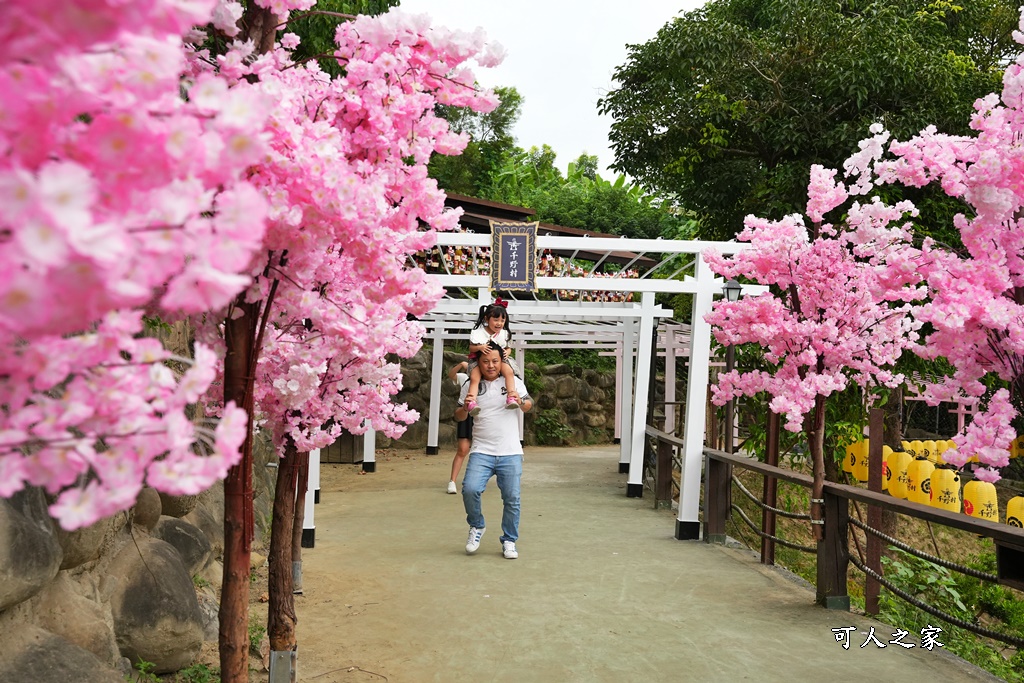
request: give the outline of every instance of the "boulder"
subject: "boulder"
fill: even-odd
[[[105,538],[111,525],[111,519],[107,518],[97,522],[92,525],[68,532],[54,524],[57,539],[62,551],[61,570],[71,569],[82,565],[98,558]]]
[[[193,511],[198,503],[199,495],[185,495],[175,496],[161,492],[159,495],[162,504],[161,515],[164,515],[178,518],[183,517]]]
[[[551,376],[556,375],[566,375],[571,373],[571,369],[569,365],[565,364],[554,364],[545,366],[542,370],[543,374]]]
[[[163,513],[163,494],[150,487],[144,487],[138,494],[134,507],[132,525],[151,531]]]
[[[172,517],[163,516],[153,529],[152,536],[170,544],[177,550],[190,577],[194,575],[207,564],[211,555],[211,545],[199,528],[183,520]]]
[[[90,652],[102,662],[112,666],[121,658],[114,633],[109,605],[101,604],[80,594],[66,572],[62,572],[41,594],[35,611],[38,624],[47,630],[74,645]]]
[[[572,397],[576,395],[576,379],[569,375],[564,375],[557,378],[555,385],[555,394],[557,398],[562,399]]]
[[[0,680],[24,683],[124,683],[123,674],[105,664],[92,653],[50,632],[34,627],[23,627],[4,634],[4,647],[0,649]]]
[[[604,415],[592,413],[584,413],[584,423],[589,427],[602,427],[606,425],[606,419]]]
[[[151,538],[138,538],[137,543],[126,545],[109,564],[108,573],[119,581],[110,601],[115,633],[121,653],[134,662],[143,660],[154,663],[154,673],[174,672],[191,665],[199,654],[203,641],[203,622],[192,580],[175,548],[162,540]]]
[[[224,545],[224,490],[221,482],[199,495],[197,508],[181,519],[199,528],[210,544],[212,556],[218,558],[223,557]]]
[[[7,500],[0,499],[0,612],[36,594],[58,574],[62,560],[62,551],[56,535],[55,525],[49,516],[43,490],[36,488],[25,488]]]

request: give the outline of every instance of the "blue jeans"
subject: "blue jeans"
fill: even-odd
[[[518,527],[520,519],[520,482],[523,459],[522,455],[495,456],[472,452],[469,456],[468,462],[462,484],[462,495],[469,525],[476,528],[485,528],[485,522],[481,507],[481,497],[490,478],[496,475],[503,502],[502,531],[501,541],[516,541],[518,537]]]

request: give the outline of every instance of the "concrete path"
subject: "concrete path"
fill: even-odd
[[[519,560],[504,560],[499,550],[501,500],[493,479],[483,497],[488,529],[476,556],[465,555],[466,523],[460,495],[445,494],[451,453],[433,457],[399,452],[379,458],[376,473],[361,475],[353,465],[323,465],[320,503],[316,508],[316,545],[302,556],[305,594],[298,597],[299,678],[303,681],[479,682],[782,681],[884,681],[944,683],[998,680],[939,649],[861,646],[873,625],[881,642],[888,642],[894,629],[862,617],[815,607],[811,589],[778,571],[763,567],[747,552],[673,538],[674,514],[652,508],[652,500],[625,497],[625,476],[617,473],[618,446],[573,449],[529,448],[524,467]],[[855,627],[848,651],[837,643],[832,628]],[[907,642],[920,643],[920,634],[912,634]]]

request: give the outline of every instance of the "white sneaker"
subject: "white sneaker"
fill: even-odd
[[[466,547],[466,553],[471,554],[475,553],[479,547],[481,539],[486,529],[484,528],[480,528],[470,527]]]
[[[447,493],[450,494],[455,494],[457,493],[457,489],[456,485],[454,481],[450,481],[447,486]]]
[[[503,555],[505,559],[518,559],[518,553],[516,547],[515,542],[507,540],[502,542]]]

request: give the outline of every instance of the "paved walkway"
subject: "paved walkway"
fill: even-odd
[[[460,497],[444,494],[451,456],[393,455],[379,459],[376,473],[359,475],[356,465],[325,465],[316,517],[316,546],[303,556],[304,595],[299,597],[299,679],[324,683],[385,680],[394,683],[485,681],[533,682],[730,681],[883,681],[946,683],[998,680],[940,650],[860,647],[872,625],[885,643],[894,629],[865,618],[815,607],[812,589],[760,564],[747,552],[673,538],[674,514],[652,508],[652,500],[625,497],[625,476],[617,473],[618,447],[591,447],[578,449],[528,448],[523,477],[523,507],[518,560],[504,560],[500,553],[500,498],[493,479],[483,497],[489,527],[476,556],[465,556],[466,523]],[[849,651],[837,643],[831,629],[856,626]]]

